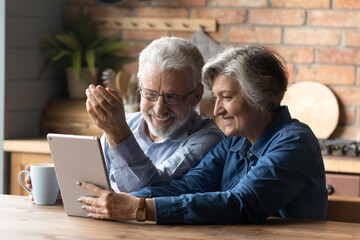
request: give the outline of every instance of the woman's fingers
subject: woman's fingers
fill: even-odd
[[[101,188],[96,186],[96,185],[90,183],[84,182],[77,182],[77,185],[86,190],[92,193],[96,196],[98,197],[100,196],[102,192],[106,191]]]

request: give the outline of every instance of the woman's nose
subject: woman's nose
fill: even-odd
[[[220,101],[218,100],[215,101],[215,102],[213,114],[215,115],[213,116],[217,116],[216,117],[221,115],[224,111],[224,110],[223,106],[222,106]]]

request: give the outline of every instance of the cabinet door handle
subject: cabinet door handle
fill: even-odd
[[[334,187],[332,185],[328,184],[327,183],[326,188],[328,192],[328,195],[332,195],[335,191]]]

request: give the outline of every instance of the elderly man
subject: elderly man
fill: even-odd
[[[164,37],[152,42],[140,53],[138,74],[140,95],[141,95],[140,112],[125,115],[123,103],[117,92],[108,88],[92,85],[86,90],[87,98],[86,104],[88,112],[98,127],[104,131],[102,142],[103,150],[111,185],[114,191],[129,192],[136,191],[145,186],[149,186],[182,176],[191,168],[197,165],[202,158],[221,140],[223,133],[218,129],[213,120],[202,117],[197,114],[194,108],[201,100],[203,92],[203,86],[201,82],[201,71],[204,61],[200,52],[193,44],[186,40],[173,37]],[[25,181],[29,190],[32,186],[28,175]]]
[[[138,74],[141,99],[140,106],[141,112],[125,115],[122,100],[115,91],[99,86],[90,85],[86,91],[87,97],[86,105],[88,112],[97,126],[103,130],[102,144],[111,186],[116,191],[129,192],[137,190],[143,187],[167,181],[181,176],[191,168],[197,165],[202,158],[220,141],[223,135],[212,120],[200,117],[193,108],[202,100],[203,86],[201,82],[201,70],[204,63],[203,57],[197,48],[187,40],[173,37],[164,37],[154,41],[140,53]]]

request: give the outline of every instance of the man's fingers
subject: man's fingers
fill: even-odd
[[[96,87],[92,85],[89,88],[95,100],[97,101],[98,105],[106,111],[109,111],[111,108],[110,102],[113,99],[111,95],[107,92],[103,86],[96,86]]]
[[[30,164],[27,164],[25,168],[25,170],[30,171]]]
[[[30,201],[34,201],[34,199],[32,195],[30,193],[29,195],[29,199]]]
[[[31,184],[31,179],[27,174],[25,178],[25,183],[27,184]]]
[[[106,91],[110,94],[116,99],[117,99],[118,102],[122,102],[122,98],[121,98],[119,93],[117,91],[110,88],[106,88]]]
[[[103,108],[99,102],[97,97],[95,95],[97,94],[98,96],[98,93],[96,93],[96,90],[94,85],[90,85],[88,89],[86,90],[87,100],[91,104],[92,108],[97,114],[98,115],[103,116],[107,115],[106,114]]]

